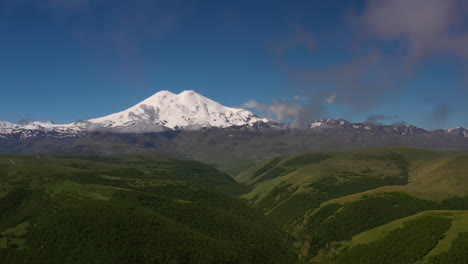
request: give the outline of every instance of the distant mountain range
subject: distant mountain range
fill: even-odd
[[[425,148],[452,149],[468,149],[468,129],[462,127],[450,129],[427,130],[410,125],[384,125],[372,123],[351,123],[345,120],[324,119],[310,122],[308,126],[301,129],[293,128],[288,124],[261,117],[245,109],[226,107],[191,90],[176,94],[166,91],[161,91],[129,109],[103,117],[66,124],[55,124],[51,122],[27,122],[19,125],[0,120],[0,152],[43,152],[58,151],[123,153],[150,149],[154,151],[176,153],[207,162],[216,163],[226,162],[228,153],[235,160],[251,160],[267,158],[272,155],[285,155],[303,151],[333,149],[345,149],[366,147],[400,145]]]
[[[411,125],[384,125],[372,123],[351,123],[345,120],[324,119],[322,120],[318,120],[311,122],[309,128],[313,130],[324,131],[332,131],[341,130],[342,132],[357,133],[370,133],[382,135],[399,135],[403,136],[422,135],[447,135],[465,138],[468,138],[468,129],[461,127],[449,129],[427,130]]]
[[[68,124],[56,124],[52,122],[26,122],[22,124],[16,124],[5,121],[0,121],[0,134],[25,133],[25,136],[38,134],[30,131],[54,132],[68,137],[90,131],[104,131],[127,133],[160,132],[173,130],[200,130],[210,128],[263,128],[267,127],[282,128],[289,128],[289,124],[279,122],[266,118],[260,117],[245,109],[226,107],[191,90],[184,91],[178,94],[165,90],[157,93],[132,107],[123,111],[98,118],[83,120]],[[443,133],[456,134],[468,138],[468,130],[461,127],[453,129],[430,131],[412,126],[381,125],[366,123],[351,123],[344,120],[323,119],[310,122],[309,129],[316,130],[345,129],[357,131],[366,130],[381,134],[394,134],[407,135],[437,133]]]

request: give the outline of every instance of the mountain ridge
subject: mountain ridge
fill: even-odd
[[[304,151],[360,148],[367,147],[403,145],[412,147],[460,150],[468,150],[468,129],[462,127],[450,129],[427,130],[411,125],[400,124],[388,125],[367,122],[359,123],[352,123],[345,120],[326,119],[316,120],[303,127],[295,127],[287,123],[282,123],[258,116],[247,110],[224,106],[193,91],[189,90],[176,94],[166,91],[161,91],[141,102],[123,111],[103,117],[66,124],[56,124],[52,122],[23,122],[19,125],[0,120],[0,153],[15,152],[33,153],[71,151],[96,153],[111,152],[117,150],[121,152],[143,151],[149,149],[163,153],[176,153],[223,166],[233,160],[245,165],[252,160],[260,160],[270,157],[271,153],[286,155]],[[229,154],[219,155],[226,150],[229,149]]]
[[[46,122],[36,121],[17,124],[6,121],[0,121],[0,134],[5,134],[20,130],[39,130],[47,132],[52,132],[75,134],[88,131],[111,130],[115,132],[132,133],[159,132],[169,130],[199,130],[212,127],[221,128],[257,127],[261,124],[267,124],[276,128],[295,128],[290,125],[259,116],[248,110],[240,108],[227,107],[192,90],[185,90],[178,94],[173,93],[167,90],[162,90],[144,100],[125,110],[101,117],[78,121],[67,124],[56,124],[50,121]],[[321,119],[308,122],[305,128],[315,130],[324,130],[336,128],[359,129],[371,130],[379,127],[385,130],[391,128],[404,134],[439,132],[451,133],[455,132],[468,138],[468,129],[463,127],[447,129],[426,130],[412,125],[384,125],[376,123],[361,122],[355,123],[349,122],[343,119]]]

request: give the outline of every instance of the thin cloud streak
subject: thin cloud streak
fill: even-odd
[[[312,120],[320,118],[323,112],[323,106],[319,102],[303,104],[293,103],[288,103],[276,101],[271,104],[266,104],[260,103],[254,100],[250,100],[241,106],[245,108],[256,109],[260,111],[264,114],[271,118],[274,118],[280,121],[287,121],[288,119],[292,120],[291,125],[296,128],[305,127]]]

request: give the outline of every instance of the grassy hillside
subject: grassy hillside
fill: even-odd
[[[441,254],[449,252],[452,244],[461,234],[468,232],[468,211],[444,210],[438,210],[436,211],[427,211],[393,221],[389,223],[367,231],[355,236],[348,242],[342,244],[342,248],[346,248],[352,250],[356,247],[360,247],[381,241],[386,238],[390,234],[396,230],[404,228],[408,223],[422,218],[433,217],[444,218],[450,220],[450,225],[448,229],[446,229],[443,237],[439,239],[437,245],[431,248],[418,263],[430,263],[438,256],[439,258]]]
[[[176,160],[161,156],[141,156],[107,157],[68,154],[64,155],[0,155],[0,263],[294,263],[298,256],[292,249],[292,238],[280,230],[255,209],[236,196],[250,190],[246,187],[238,184],[227,175],[199,162]]]
[[[302,261],[308,262],[333,261],[329,263],[393,263],[388,260],[393,259],[398,263],[444,263],[437,259],[448,257],[436,256],[450,250],[461,251],[458,247],[465,239],[462,228],[449,228],[466,222],[463,211],[468,209],[468,152],[420,150],[403,147],[369,149],[305,153],[293,156],[280,156],[247,169],[236,176],[237,180],[251,187],[252,191],[242,196],[263,211],[266,216],[296,237],[296,247],[301,251]],[[436,231],[430,239],[414,234],[415,238],[434,241],[414,255],[409,254],[405,260],[396,258],[382,248],[390,247],[402,233],[381,233],[380,229],[388,225],[415,231],[427,229],[433,226],[444,226],[437,221],[450,222],[445,229]],[[430,217],[424,221],[408,227],[396,224],[403,219],[425,212],[431,212],[435,210],[446,210],[449,217]],[[351,249],[355,242],[369,237],[376,238],[368,248]],[[385,261],[369,254],[377,249],[388,254]],[[357,258],[358,254],[369,258]]]
[[[313,152],[290,156],[277,156],[244,170],[233,178],[209,165],[189,160],[181,160],[159,155],[98,156],[73,154],[29,155],[0,155],[0,263],[298,263],[397,263],[428,264],[451,263],[464,263],[468,258],[468,152],[422,150],[400,147],[354,150]]]

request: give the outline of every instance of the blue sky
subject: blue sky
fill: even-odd
[[[370,116],[380,116],[379,122],[390,123],[403,121],[427,128],[468,126],[467,82],[468,42],[467,9],[462,0],[405,0],[257,1],[111,0],[0,0],[0,86],[1,92],[0,119],[15,122],[21,119],[50,120],[61,123],[102,116],[125,109],[161,90],[181,91],[190,89],[228,106],[241,106],[249,100],[256,100],[253,110],[266,115],[276,113],[279,104],[286,107],[303,106],[303,113],[293,114],[288,119],[344,118],[356,122],[365,120]],[[302,100],[293,100],[299,94]]]

